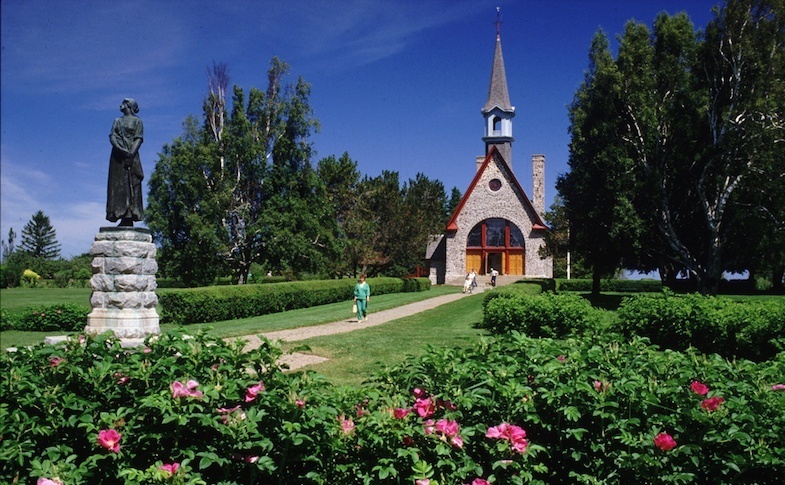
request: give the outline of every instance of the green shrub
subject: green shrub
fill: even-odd
[[[14,330],[33,331],[51,331],[58,330],[66,332],[79,331],[83,330],[87,323],[87,316],[91,311],[89,307],[73,304],[56,304],[54,305],[46,305],[26,308],[20,315],[14,325]]]
[[[776,301],[757,301],[753,300],[739,301],[693,294],[687,295],[668,294],[653,296],[638,295],[624,300],[618,311],[618,330],[627,337],[640,336],[648,338],[652,343],[679,351],[692,346],[706,353],[718,353],[726,357],[739,357],[758,361],[771,358],[782,349],[785,342],[785,303]]]
[[[487,300],[481,327],[487,329],[494,334],[502,334],[518,331],[530,337],[540,337],[561,338],[571,334],[579,335],[598,324],[598,314],[589,302],[577,295],[547,293],[540,295],[533,295],[522,293],[511,293]]]
[[[600,288],[601,292],[628,292],[633,293],[640,292],[657,293],[662,291],[662,282],[658,280],[630,280],[606,279],[601,281]],[[592,289],[592,279],[564,279],[560,278],[556,280],[556,291],[590,292]]]
[[[623,344],[613,341],[531,339],[515,334],[490,340],[472,349],[433,349],[424,357],[412,358],[376,377],[375,382],[382,386],[382,395],[414,388],[451,405],[437,410],[433,420],[446,415],[474,434],[464,449],[482,469],[485,478],[494,477],[496,483],[633,483],[655,479],[659,483],[778,483],[785,474],[785,388],[785,352],[773,360],[759,364],[744,360],[732,362],[717,356],[702,356],[691,350],[684,353],[657,350],[642,338]],[[488,428],[499,423],[512,423],[525,429],[530,448],[524,458],[485,437]],[[442,456],[421,448],[421,459],[441,470],[462,467],[461,455]],[[658,448],[653,438],[665,432],[675,440],[676,447],[667,451]],[[710,388],[704,397],[690,388],[694,380]],[[714,411],[703,408],[706,398],[718,406]],[[498,453],[504,451],[508,462],[500,463]]]
[[[251,483],[317,484],[338,483],[410,483],[427,478],[442,484],[467,484],[480,477],[496,484],[549,483],[632,483],[646,476],[663,483],[776,483],[785,473],[785,390],[778,390],[785,373],[785,354],[762,364],[654,349],[641,338],[628,343],[523,338],[520,334],[487,339],[470,349],[435,349],[378,374],[372,382],[358,388],[334,387],[314,373],[283,373],[276,363],[282,351],[268,342],[246,354],[241,341],[228,343],[202,333],[189,337],[178,331],[148,339],[146,349],[128,350],[107,335],[74,339],[57,346],[40,345],[0,356],[0,414],[0,483],[34,483],[38,477],[56,478],[67,484],[161,483],[237,485]],[[519,453],[508,440],[487,436],[505,422],[520,427],[527,435]],[[653,439],[662,431],[672,436],[677,446],[666,451],[657,448]],[[117,452],[98,436],[110,429],[120,435]],[[704,397],[690,389],[694,380],[710,388]],[[174,463],[181,465],[173,477],[161,466]],[[707,397],[717,406],[713,411],[701,407]]]
[[[5,308],[0,307],[0,331],[11,330],[15,328],[15,318],[4,309]]]
[[[352,300],[355,280],[351,279],[336,280],[304,281],[269,284],[210,287],[183,289],[168,289],[159,293],[159,303],[162,308],[161,322],[180,324],[203,323],[243,318],[332,303]],[[407,291],[421,291],[425,288],[431,288],[428,280],[423,278],[407,280],[396,278],[373,278],[368,280],[374,295]]]

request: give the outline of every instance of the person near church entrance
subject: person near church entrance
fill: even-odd
[[[496,280],[499,273],[493,268],[491,268],[490,271],[491,280],[491,284],[494,288],[496,285]]]
[[[357,306],[357,318],[358,322],[362,322],[365,318],[367,321],[367,307],[371,292],[370,287],[365,280],[365,276],[361,275],[357,283],[354,288],[354,300]]]
[[[467,274],[464,282],[463,293],[467,293],[467,292],[471,293],[474,287],[477,287],[477,283],[476,280],[477,274],[474,268],[472,268],[471,272]]]

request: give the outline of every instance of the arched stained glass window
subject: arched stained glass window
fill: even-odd
[[[482,246],[482,223],[475,225],[468,236],[467,243],[467,247],[478,247]]]
[[[486,225],[486,241],[485,246],[494,247],[505,247],[505,237],[506,221],[503,219],[488,219],[485,221]]]
[[[521,230],[513,223],[504,219],[498,218],[491,218],[483,221],[472,228],[467,238],[467,247],[510,248],[521,248],[525,247],[525,240]],[[509,245],[507,237],[509,233]]]

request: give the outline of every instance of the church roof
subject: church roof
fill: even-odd
[[[483,173],[494,158],[496,156],[504,168],[511,178],[512,182],[522,195],[523,202],[529,210],[528,212],[534,215],[532,219],[532,230],[540,231],[549,229],[542,220],[540,216],[534,208],[532,203],[525,192],[507,163],[495,145],[492,145],[482,164],[476,173],[472,181],[453,213],[445,228],[446,232],[453,232],[458,230],[457,220],[467,200],[468,200],[481,178]]]
[[[483,114],[492,111],[495,107],[505,111],[515,111],[511,105],[508,90],[504,64],[501,45],[500,35],[497,30],[496,43],[488,97],[485,105],[482,110]]]

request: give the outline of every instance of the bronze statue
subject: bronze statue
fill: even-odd
[[[142,181],[144,176],[139,154],[139,149],[143,141],[143,125],[141,119],[135,114],[139,112],[139,107],[135,100],[126,97],[120,106],[123,116],[115,119],[109,136],[112,147],[109,169],[107,196],[106,219],[111,222],[121,221],[119,226],[133,226],[133,222],[143,220],[144,216],[142,201]]]

